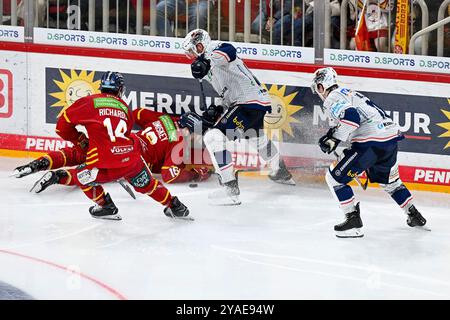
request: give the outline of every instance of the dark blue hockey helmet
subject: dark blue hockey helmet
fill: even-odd
[[[101,79],[100,90],[103,93],[110,93],[121,97],[125,90],[125,85],[124,78],[122,74],[118,72],[113,72],[109,71],[105,73],[104,73]]]

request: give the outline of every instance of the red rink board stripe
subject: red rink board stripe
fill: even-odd
[[[68,46],[55,46],[27,43],[0,42],[0,50],[16,51],[51,54],[57,54],[77,56],[83,56],[103,58],[135,60],[177,63],[182,63],[187,64],[192,62],[186,56],[178,54],[147,52],[117,50]],[[372,78],[389,79],[419,81],[443,83],[450,83],[450,74],[445,74],[391,70],[349,67],[333,66],[340,75]],[[324,67],[321,65],[303,64],[299,63],[281,62],[245,59],[246,64],[251,68],[295,72],[313,73],[317,68]]]

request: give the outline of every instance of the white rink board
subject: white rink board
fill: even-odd
[[[0,119],[1,131],[5,133],[26,134],[34,136],[56,137],[53,124],[46,124],[45,117],[46,93],[45,80],[45,68],[53,68],[104,71],[113,69],[124,73],[139,74],[148,74],[175,77],[191,78],[189,65],[185,64],[169,63],[90,57],[66,56],[67,55],[31,53],[27,54],[7,51],[0,51],[1,56],[8,58],[8,66],[14,75],[15,83],[15,107],[14,120],[6,121]],[[388,79],[367,78],[343,76],[339,78],[341,84],[356,90],[385,93],[401,94],[407,96],[408,94],[435,97],[441,97],[443,92],[450,92],[450,84]],[[261,81],[286,85],[309,87],[312,75],[305,73],[265,70],[256,69],[252,70]],[[450,163],[447,156],[401,152],[399,157],[404,165],[415,165],[419,163],[438,168],[450,168]],[[302,146],[293,145],[287,148],[291,153]],[[22,80],[27,78],[27,72],[29,81],[28,98],[26,82]],[[24,65],[27,58],[29,64]],[[169,69],[171,74],[166,74]],[[26,112],[29,106],[29,113]]]

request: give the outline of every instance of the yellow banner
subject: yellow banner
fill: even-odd
[[[409,34],[409,26],[408,22],[409,18],[409,0],[398,0],[397,3],[396,22],[395,45],[394,49],[394,53],[398,53],[402,54],[408,52]]]

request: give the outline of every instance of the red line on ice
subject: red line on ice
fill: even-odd
[[[107,291],[116,297],[120,300],[128,300],[125,296],[116,290],[102,282],[90,276],[75,270],[71,270],[61,265],[48,261],[38,258],[33,257],[19,253],[7,250],[0,249],[0,253],[3,253],[23,258],[36,262],[37,262],[57,268],[65,271],[69,271],[77,275],[94,283]]]

